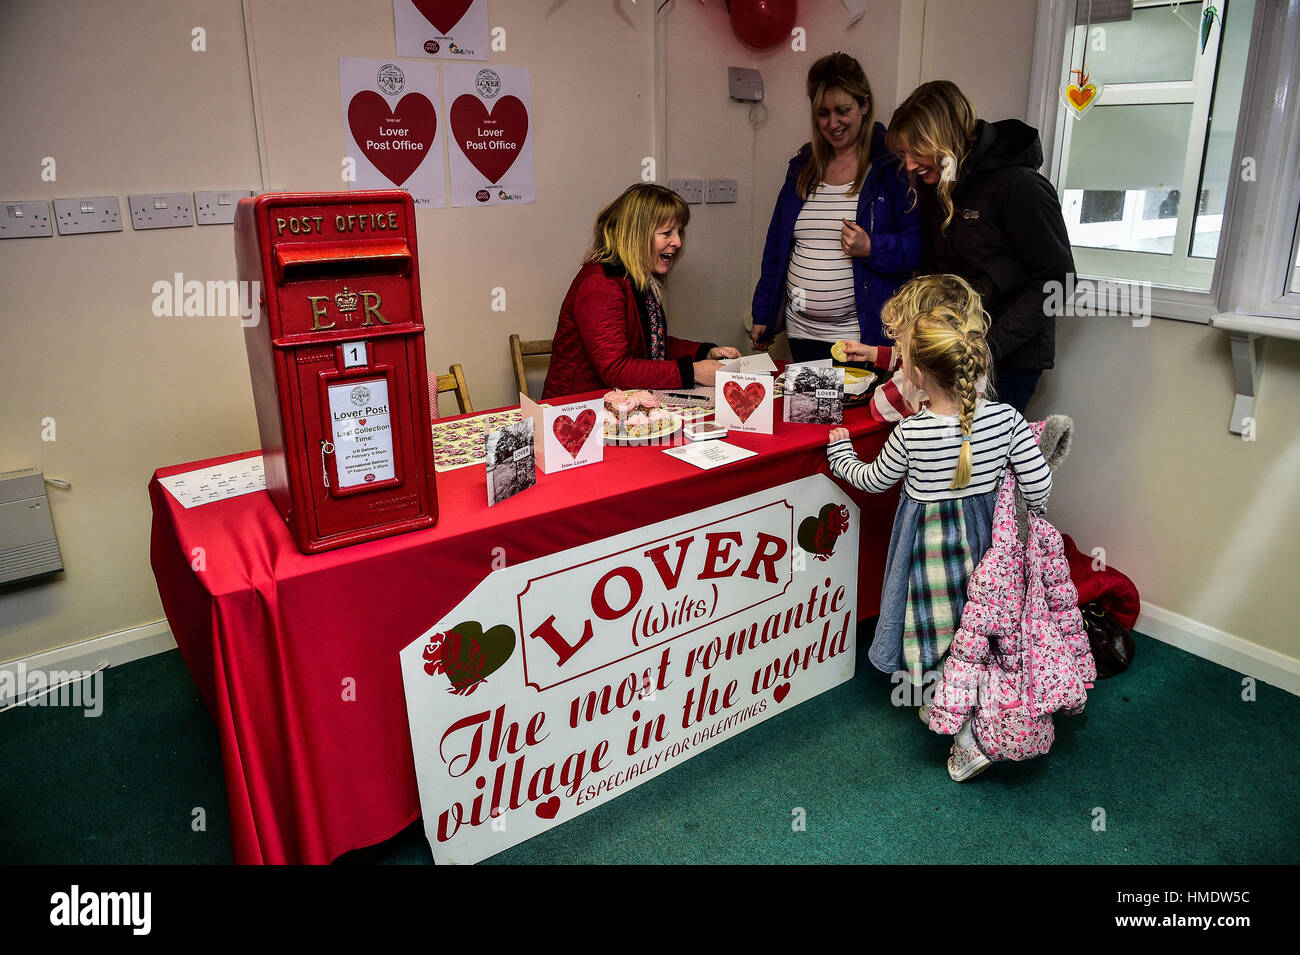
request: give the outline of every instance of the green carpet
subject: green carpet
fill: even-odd
[[[1129,673],[1097,683],[1083,717],[1057,719],[1057,742],[1049,756],[1021,764],[997,764],[969,784],[953,784],[943,767],[949,741],[928,732],[912,710],[890,705],[891,683],[860,655],[857,678],[735,737],[580,817],[496,856],[485,864],[726,863],[851,863],[1292,864],[1300,862],[1300,813],[1289,729],[1300,724],[1300,698],[1260,683],[1255,702],[1243,701],[1241,675],[1137,634],[1137,654]],[[217,737],[177,651],[106,671],[104,715],[89,720],[73,709],[19,707],[0,715],[0,863],[230,863],[229,826]],[[419,823],[381,846],[348,854],[345,863],[428,863],[432,857]],[[195,810],[202,808],[206,829],[194,831]]]

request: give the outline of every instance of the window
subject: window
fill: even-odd
[[[1042,171],[1057,185],[1080,276],[1151,284],[1155,315],[1201,321],[1238,308],[1257,314],[1300,319],[1300,49],[1300,5],[1262,0],[1220,0],[1204,53],[1200,50],[1201,3],[1134,0],[1131,19],[1086,25],[1088,0],[1039,0],[1029,120],[1041,129],[1047,161]],[[1059,103],[1063,84],[1078,81],[1069,71],[1084,68],[1102,92],[1079,120]]]
[[[1255,0],[1232,0],[1218,4],[1221,13],[1203,53],[1200,48],[1200,4],[1137,1],[1130,20],[1076,26],[1067,33],[1063,59],[1069,71],[1084,68],[1102,93],[1084,116],[1061,123],[1056,178],[1079,272],[1199,290],[1210,289],[1220,240],[1225,194],[1234,169],[1232,162]],[[1098,193],[1117,208],[1104,220],[1088,214]],[[1181,202],[1183,195],[1196,197],[1196,201]]]

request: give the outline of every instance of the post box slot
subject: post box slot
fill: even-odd
[[[274,253],[277,278],[282,282],[294,282],[328,278],[383,274],[406,275],[410,273],[412,257],[408,243],[400,240],[338,243],[321,243],[276,246]]]

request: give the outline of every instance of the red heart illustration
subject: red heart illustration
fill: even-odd
[[[357,145],[378,170],[396,186],[402,185],[428,156],[437,128],[436,110],[427,97],[419,93],[408,93],[391,109],[384,97],[373,91],[361,91],[353,97],[348,108],[348,124]],[[421,144],[419,148],[383,149],[382,145],[392,145],[398,142]],[[404,129],[405,134],[384,134],[380,129]]]
[[[535,812],[539,817],[547,819],[553,819],[556,815],[560,806],[560,800],[558,796],[553,796],[548,799],[538,804],[535,808]]]
[[[450,118],[453,134],[461,150],[478,171],[492,183],[497,183],[511,167],[521,151],[527,135],[529,123],[527,111],[522,101],[510,94],[498,99],[490,113],[480,98],[470,94],[461,94],[451,105]]]
[[[359,418],[358,421],[359,426],[364,426],[366,423],[367,418]]]
[[[435,28],[440,35],[446,35],[462,18],[474,0],[412,0],[413,5]]]
[[[775,688],[774,693],[774,699],[778,704],[782,702],[788,694],[791,687],[790,683],[786,682]]]
[[[764,386],[758,382],[751,383],[743,389],[735,381],[728,381],[724,388],[724,398],[743,424],[762,402],[766,392]]]
[[[570,454],[575,460],[596,422],[596,413],[590,409],[586,409],[577,416],[576,420],[566,415],[561,415],[553,420],[553,431],[558,441]]]

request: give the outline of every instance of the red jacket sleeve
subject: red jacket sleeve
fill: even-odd
[[[600,275],[594,275],[579,286],[574,303],[574,319],[585,350],[602,382],[609,387],[626,388],[679,388],[683,386],[682,373],[675,355],[666,361],[636,357],[629,330],[640,326],[634,301],[623,282]],[[691,344],[670,338],[670,346]]]

